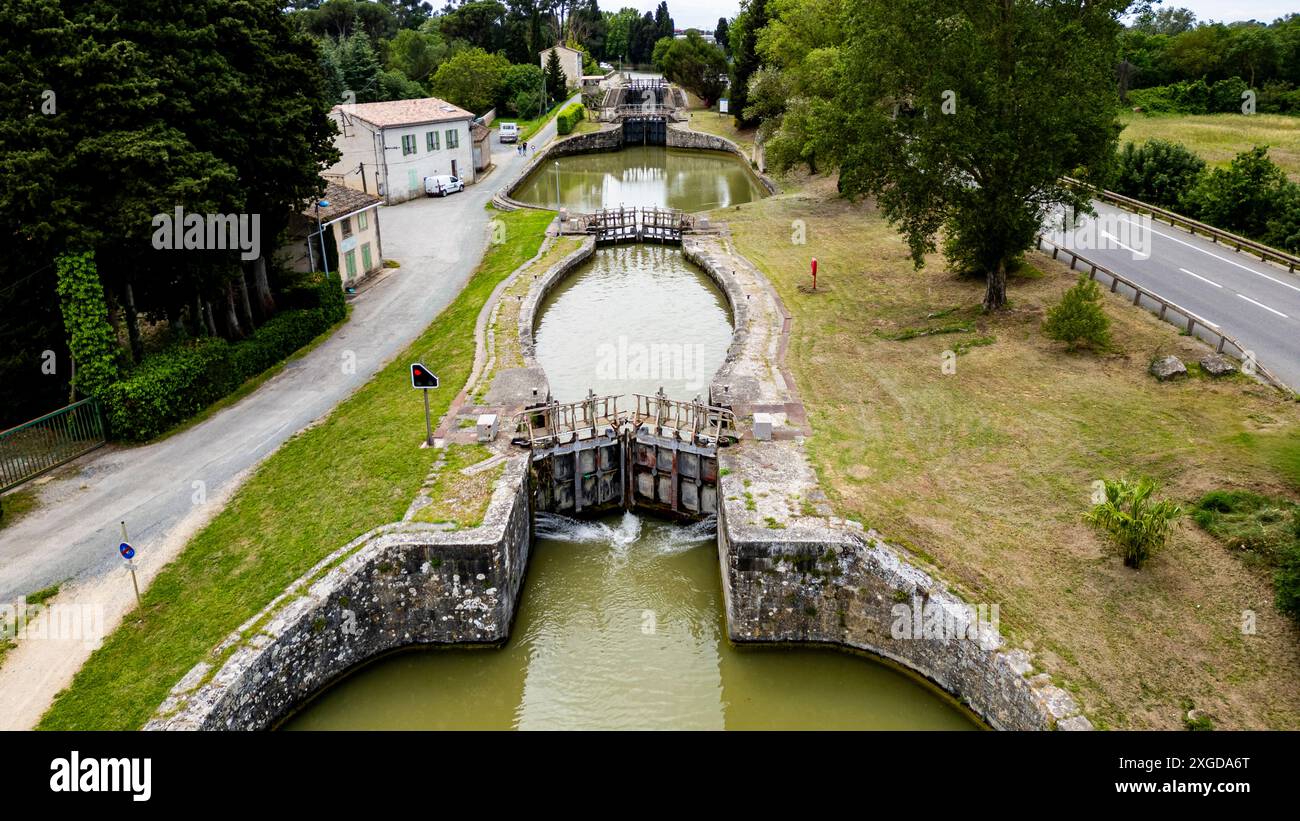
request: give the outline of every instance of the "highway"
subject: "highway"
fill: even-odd
[[[1203,238],[1095,200],[1096,218],[1083,218],[1071,231],[1046,231],[1043,236],[1129,279],[1227,332],[1254,354],[1257,361],[1294,390],[1300,390],[1300,275]],[[1217,345],[1218,337],[1198,327],[1195,333]],[[1134,292],[1121,285],[1117,293],[1133,298]],[[1185,328],[1186,322],[1170,313],[1169,320]],[[1109,277],[1097,276],[1104,288],[1110,285]],[[1230,345],[1226,351],[1236,354]]]

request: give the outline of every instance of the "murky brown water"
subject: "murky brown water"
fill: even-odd
[[[882,664],[831,650],[734,648],[726,638],[716,543],[711,522],[685,527],[626,514],[594,522],[542,517],[511,641],[500,650],[429,650],[391,656],[367,667],[326,691],[286,725],[286,729],[972,729],[969,717],[930,688]],[[537,354],[558,400],[577,400],[593,388],[598,394],[665,391],[676,399],[703,396],[731,341],[730,311],[719,289],[670,247],[626,246],[603,250],[548,298],[537,328]],[[693,209],[756,198],[725,157],[674,154],[640,151],[573,158],[567,205],[580,211],[600,202],[680,207]]]
[[[590,213],[604,208],[623,207],[667,207],[695,213],[759,200],[765,192],[740,158],[731,154],[648,147],[631,147],[620,151],[568,156],[545,164],[533,173],[512,195],[522,202],[555,209],[558,195],[560,205],[575,213]]]

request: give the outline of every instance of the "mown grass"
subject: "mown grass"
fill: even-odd
[[[953,275],[936,256],[922,272],[913,270],[904,241],[868,205],[851,205],[836,198],[833,180],[815,179],[793,192],[713,215],[729,223],[736,248],[764,269],[794,317],[788,358],[813,425],[808,451],[836,513],[879,529],[887,540],[934,564],[968,601],[1000,604],[1002,626],[1013,642],[1030,646],[1038,663],[1076,691],[1089,715],[1103,727],[1181,728],[1186,698],[1224,727],[1300,727],[1300,633],[1274,606],[1271,574],[1240,560],[1188,519],[1177,523],[1168,548],[1139,572],[1124,568],[1102,536],[1083,523],[1095,479],[1150,475],[1162,483],[1161,496],[1189,506],[1210,490],[1238,487],[1285,500],[1300,497],[1300,404],[1249,380],[1215,381],[1203,376],[1161,385],[1145,372],[1153,356],[1174,353],[1192,363],[1208,349],[1118,298],[1106,296],[1115,349],[1105,354],[1071,354],[1040,331],[1046,313],[1078,276],[1044,256],[1029,257],[1035,273],[1011,278],[1011,310],[990,316],[978,311],[984,284]],[[974,325],[971,332],[942,335],[911,333],[960,320]],[[947,375],[944,352],[966,338],[977,340]],[[1258,612],[1258,634],[1241,634],[1242,610]],[[809,257],[819,259],[818,291],[805,289]],[[792,245],[790,224],[805,220],[807,245]]]
[[[443,414],[472,369],[476,316],[498,282],[538,252],[551,213],[521,211],[498,215],[507,224],[506,242],[492,246],[464,289],[411,346],[319,424],[295,435],[257,469],[228,505],[145,590],[143,606],[129,614],[55,701],[38,726],[42,729],[133,729],[142,726],[173,686],[195,663],[204,659],[215,646],[325,556],[370,529],[401,518],[429,473],[436,452],[418,448],[424,436],[423,405],[409,384],[408,363],[419,360],[437,368],[444,387],[430,396],[433,413]]]
[[[492,451],[480,444],[452,444],[447,447],[444,460],[428,493],[432,503],[418,509],[413,517],[414,521],[447,525],[455,529],[469,529],[481,525],[489,505],[495,483],[504,471],[504,463],[469,475],[461,472],[492,457]]]
[[[3,507],[3,511],[0,515],[0,530],[16,523],[22,518],[35,510],[38,505],[38,491],[34,488],[28,487],[9,492],[0,499],[0,503]]]
[[[1274,114],[1243,115],[1230,113],[1203,115],[1142,114],[1126,111],[1119,114],[1123,130],[1120,137],[1121,142],[1131,141],[1140,143],[1153,138],[1182,143],[1212,166],[1226,166],[1236,155],[1257,145],[1270,145],[1269,156],[1294,180],[1300,183],[1300,117]]]
[[[3,665],[9,651],[17,647],[17,643],[12,639],[19,627],[17,621],[11,622],[4,616],[0,614],[0,667]],[[55,584],[29,594],[24,597],[24,607],[27,619],[32,617],[31,608],[45,605],[51,599],[59,593],[61,585]]]

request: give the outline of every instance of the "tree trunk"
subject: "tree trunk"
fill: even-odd
[[[223,326],[227,340],[236,341],[243,338],[244,334],[239,321],[233,282],[228,279],[224,285]]]
[[[250,335],[256,327],[255,319],[251,305],[247,277],[241,265],[239,276],[237,280],[240,312],[240,319]]]
[[[138,363],[144,358],[144,350],[139,328],[138,315],[135,304],[132,285],[129,281],[124,283],[124,314],[129,343],[129,347],[133,362]]]
[[[203,299],[202,302],[202,309],[208,335],[215,338],[218,335],[214,318],[214,313],[210,300]]]
[[[261,321],[265,322],[274,315],[276,308],[267,275],[266,258],[260,255],[253,263],[254,304],[258,312]]]
[[[995,269],[990,271],[987,276],[987,288],[983,306],[986,313],[1002,309],[1006,304],[1007,268],[1005,258],[999,260]]]

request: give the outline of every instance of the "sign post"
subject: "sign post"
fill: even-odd
[[[423,392],[423,398],[426,426],[426,447],[433,447],[434,443],[429,404],[429,391],[439,387],[439,379],[421,363],[413,363],[411,367],[411,375],[412,387]]]
[[[817,259],[814,257],[811,262],[812,290],[815,291],[817,286]]]
[[[133,586],[138,606],[142,606],[142,604],[135,567],[133,561],[135,554],[134,548],[129,544],[125,522],[121,521],[121,528],[122,540],[119,546],[119,552],[127,564],[132,576]]]

